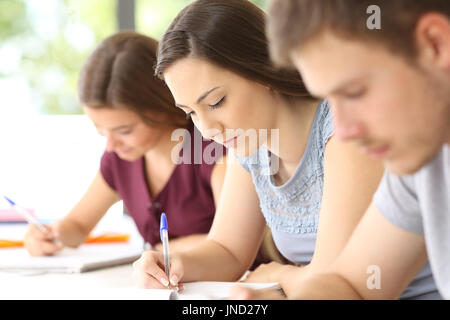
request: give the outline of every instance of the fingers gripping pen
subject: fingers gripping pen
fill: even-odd
[[[163,245],[164,262],[165,272],[168,279],[171,279],[169,278],[170,272],[170,262],[168,236],[168,230],[166,217],[164,212],[161,216],[160,227],[160,233],[161,241]]]

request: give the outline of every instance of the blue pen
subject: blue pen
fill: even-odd
[[[164,261],[165,272],[168,279],[170,279],[169,276],[170,272],[169,267],[170,269],[170,264],[168,236],[168,229],[166,217],[164,211],[161,216],[160,225],[160,233],[161,241],[163,245]]]
[[[23,208],[17,205],[16,204],[15,202],[8,198],[9,197],[4,196],[4,197],[9,203],[14,210],[22,215],[28,222],[33,224],[39,228],[42,232],[47,232],[46,228],[35,218],[28,212]]]

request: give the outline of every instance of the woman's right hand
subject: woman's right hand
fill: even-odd
[[[136,286],[143,288],[150,288],[157,289],[168,288],[169,286],[173,288],[182,289],[182,285],[178,283],[183,278],[184,270],[181,258],[176,253],[170,255],[170,282],[165,273],[164,266],[164,256],[162,252],[151,250],[146,250],[138,260],[133,263],[133,278]]]
[[[54,254],[62,249],[62,245],[59,244],[57,240],[58,232],[55,225],[46,225],[43,227],[47,230],[44,232],[34,225],[30,223],[26,232],[24,241],[24,245],[28,252],[33,256],[46,256]]]

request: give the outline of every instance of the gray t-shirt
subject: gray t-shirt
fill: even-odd
[[[378,210],[393,224],[409,232],[424,235],[431,269],[439,291],[445,299],[450,299],[450,169],[450,145],[444,145],[436,157],[414,174],[401,177],[386,173],[374,197],[374,203]]]
[[[323,190],[324,176],[324,153],[326,144],[332,135],[334,131],[332,114],[326,101],[322,101],[317,108],[312,124],[303,156],[294,173],[287,182],[282,185],[276,185],[271,174],[276,157],[264,146],[250,156],[245,158],[237,157],[238,161],[252,176],[253,182],[260,201],[260,206],[267,223],[271,230],[274,242],[281,254],[290,261],[301,265],[310,263],[314,252]],[[401,298],[429,298],[422,295],[431,292],[438,295],[434,282],[429,280],[431,273],[429,266],[424,268]]]

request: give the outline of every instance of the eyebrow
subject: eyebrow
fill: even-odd
[[[349,80],[338,86],[332,90],[331,90],[329,94],[335,94],[339,93],[343,91],[349,86],[359,82],[364,78],[366,78],[366,76],[360,76],[360,77],[353,79]]]
[[[123,129],[127,129],[136,125],[138,123],[131,123],[129,124],[125,124],[109,129],[112,131],[117,131]],[[96,128],[100,128],[99,127],[98,125],[94,123],[94,125]]]
[[[198,104],[204,99],[212,92],[221,87],[215,87],[205,92],[201,95],[199,97],[196,102],[196,104]],[[190,107],[186,106],[176,103],[175,105],[179,108],[188,108]]]
[[[136,125],[136,123],[130,123],[132,124],[122,125],[119,126],[109,129],[113,131],[118,131],[122,129],[127,129]]]

